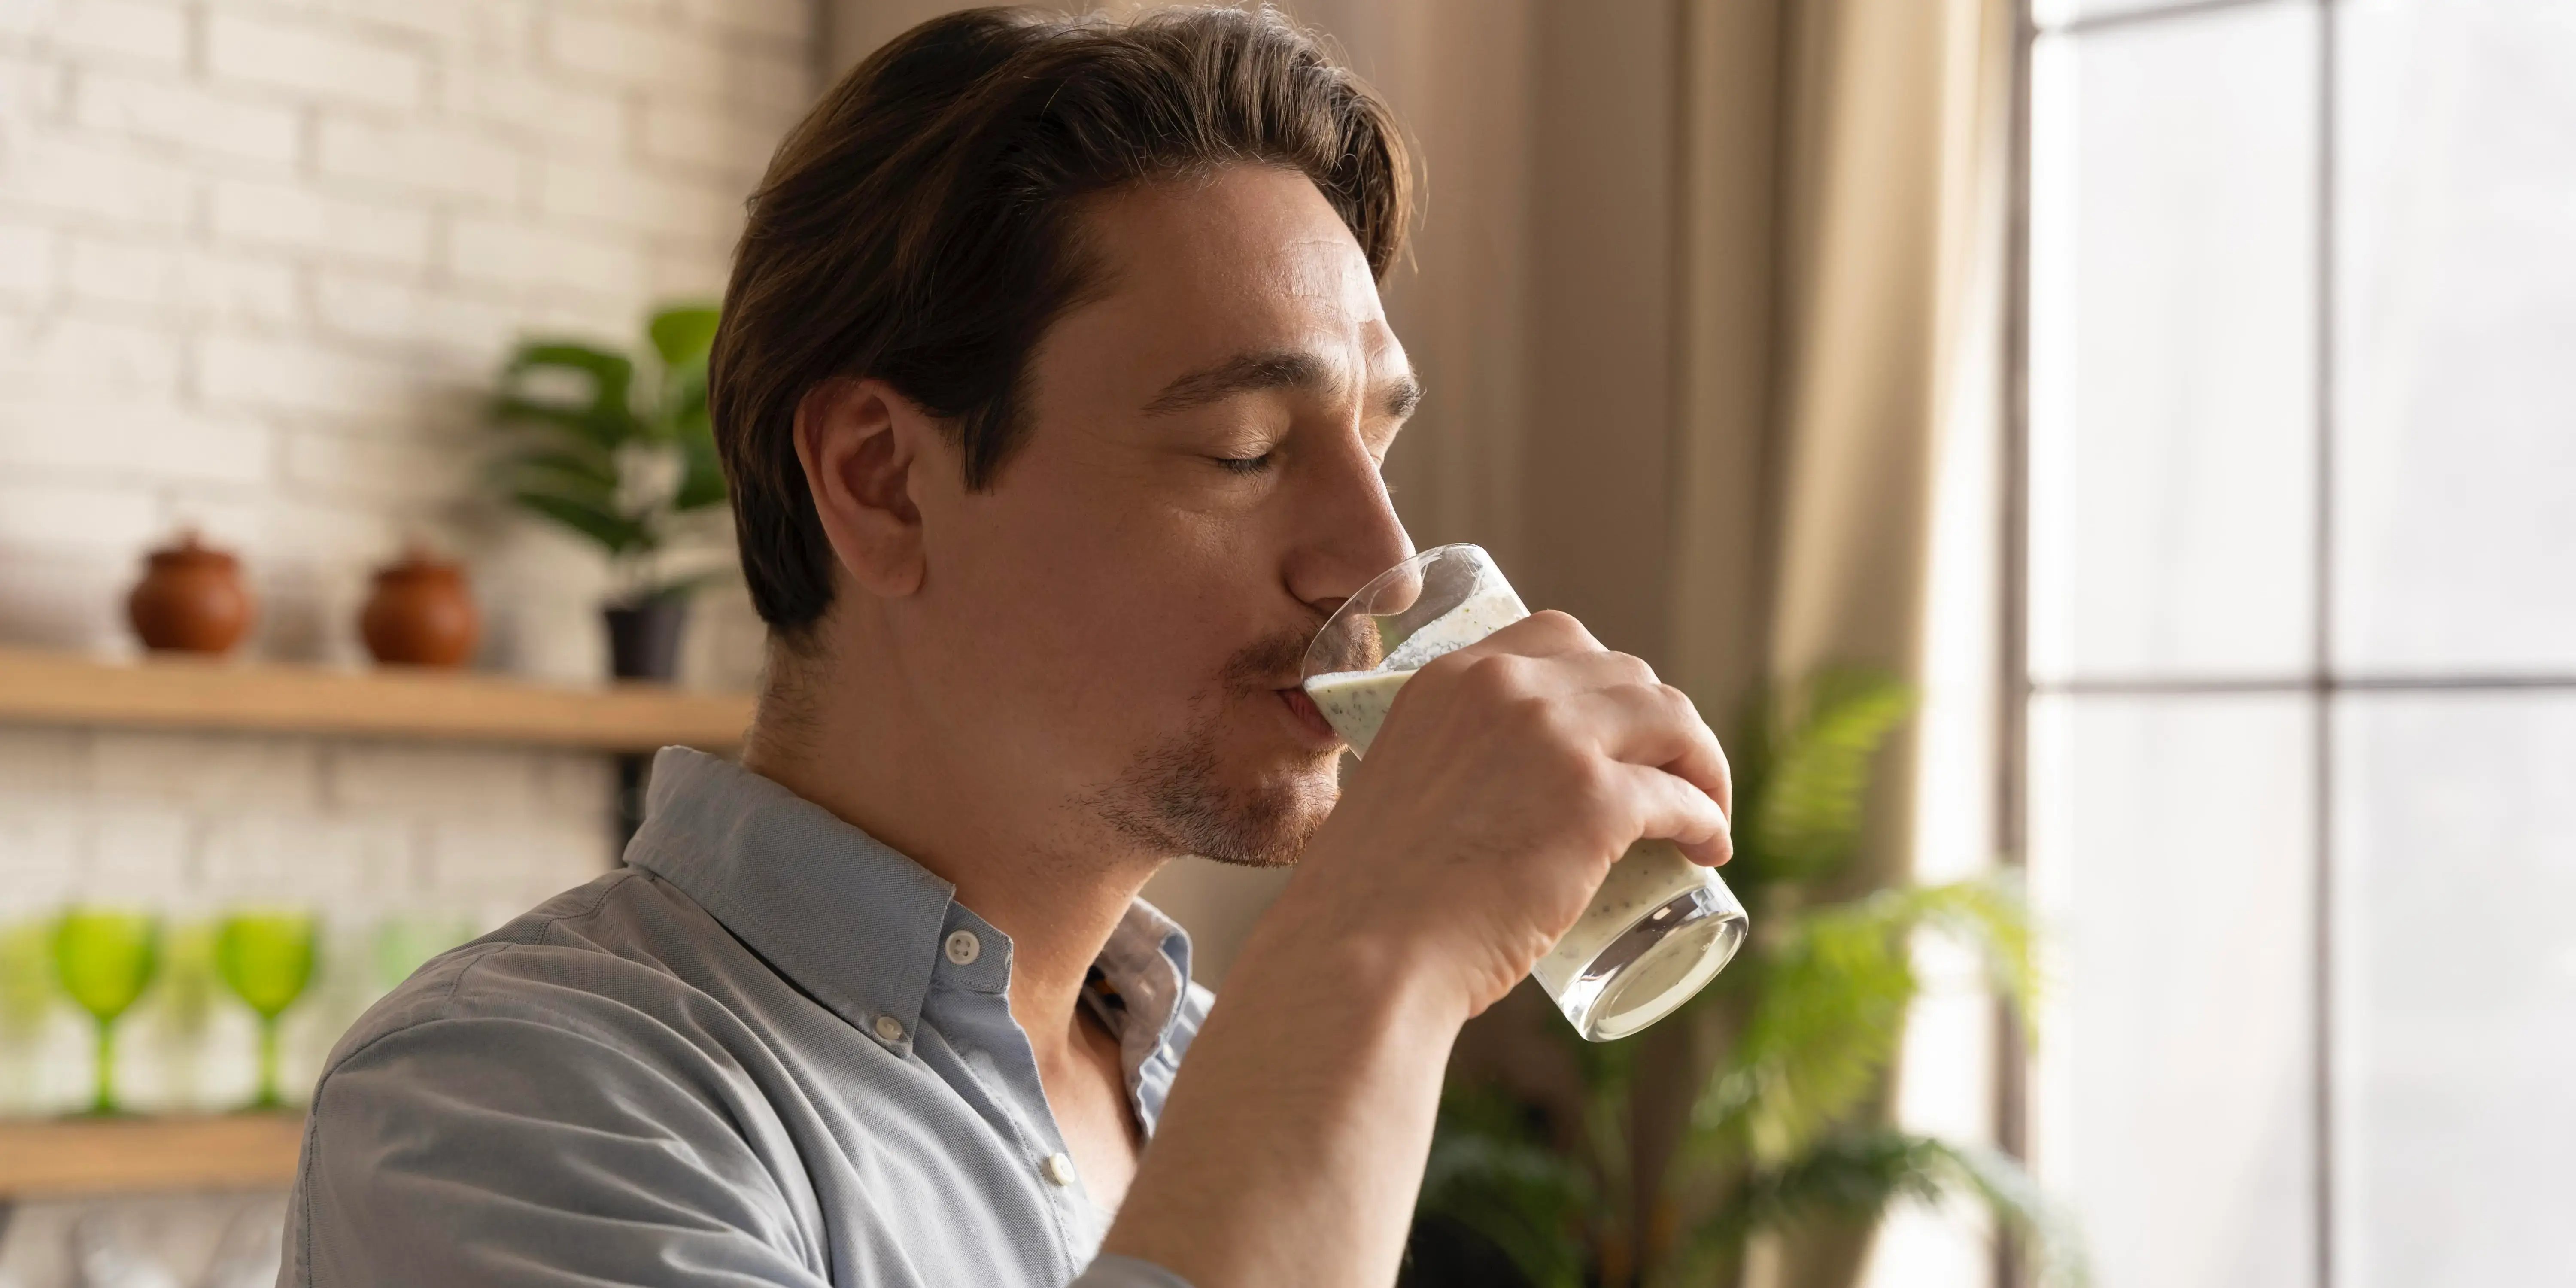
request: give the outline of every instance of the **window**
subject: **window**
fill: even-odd
[[[2034,1165],[2080,1214],[2104,1288],[2380,1288],[2544,1281],[2576,1262],[2564,1149],[2576,1140],[2576,878],[2576,8],[2557,0],[2042,0],[2031,17],[2023,521],[2023,822],[2034,897],[2059,949],[2026,1109]]]

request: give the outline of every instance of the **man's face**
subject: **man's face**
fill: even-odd
[[[1097,272],[1097,289],[1052,326],[1033,355],[1023,402],[1029,429],[987,493],[937,487],[922,499],[926,568],[918,604],[940,636],[941,691],[971,744],[991,748],[987,771],[1063,807],[1073,841],[1255,864],[1290,862],[1334,801],[1337,742],[1297,687],[1302,649],[1339,601],[1412,551],[1379,476],[1380,462],[1417,395],[1409,364],[1387,323],[1362,249],[1311,182],[1290,171],[1242,166],[1096,198],[1085,207],[1082,242]]]

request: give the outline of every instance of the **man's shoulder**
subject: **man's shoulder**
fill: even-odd
[[[626,1050],[651,1049],[632,1040],[639,1036],[669,1038],[674,1027],[702,1024],[725,1008],[704,1006],[704,991],[684,979],[690,956],[730,942],[706,915],[669,886],[636,869],[621,869],[552,897],[489,933],[434,958],[373,1005],[338,1041],[325,1070],[338,1068],[391,1035],[426,1029],[466,1030],[518,1023],[542,1024]]]

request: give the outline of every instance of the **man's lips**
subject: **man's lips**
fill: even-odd
[[[1275,690],[1296,720],[1317,742],[1327,744],[1340,741],[1338,736],[1311,697],[1298,685]]]

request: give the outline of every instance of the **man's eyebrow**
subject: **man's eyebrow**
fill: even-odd
[[[1339,376],[1324,360],[1311,353],[1295,350],[1240,354],[1180,376],[1165,386],[1144,408],[1148,415],[1167,414],[1213,403],[1234,395],[1278,389],[1328,391],[1340,384]],[[1382,412],[1400,420],[1412,414],[1422,395],[1420,381],[1408,372],[1386,383],[1377,397]]]
[[[1408,372],[1387,383],[1380,396],[1380,410],[1393,419],[1402,420],[1408,418],[1418,406],[1423,396],[1423,389],[1419,378]]]
[[[1237,394],[1278,389],[1321,391],[1333,388],[1339,382],[1322,359],[1310,353],[1291,350],[1241,354],[1185,374],[1168,383],[1144,408],[1148,415],[1166,414],[1213,403]]]

